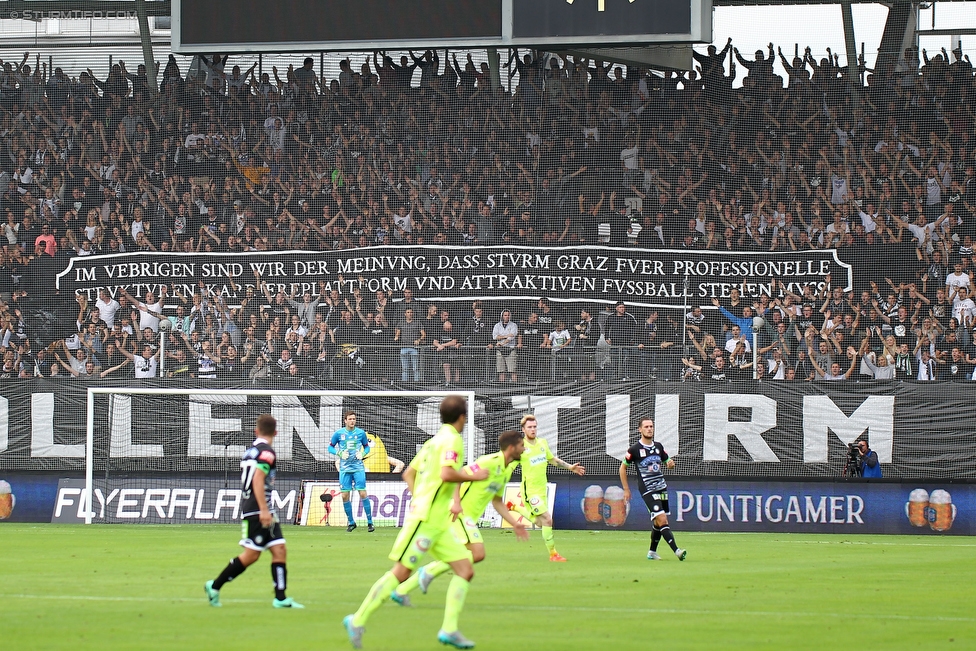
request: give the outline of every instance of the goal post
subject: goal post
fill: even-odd
[[[473,391],[350,391],[287,389],[232,389],[113,387],[88,387],[87,394],[84,501],[86,525],[95,522],[160,522],[153,514],[173,519],[174,511],[185,514],[186,520],[219,520],[222,506],[236,514],[238,505],[229,506],[238,487],[237,473],[239,459],[250,440],[256,415],[267,412],[276,416],[280,425],[275,445],[279,457],[278,474],[301,478],[335,472],[335,456],[326,450],[332,433],[342,426],[341,412],[352,407],[359,416],[358,426],[380,439],[391,460],[396,453],[408,464],[421,444],[440,428],[438,403],[449,394],[465,397],[469,416],[463,433],[468,464],[484,451],[484,433],[475,424],[475,395]],[[223,491],[191,488],[198,485],[216,486],[223,477]]]

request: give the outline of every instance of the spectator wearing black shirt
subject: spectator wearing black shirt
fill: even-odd
[[[537,312],[533,310],[525,320],[521,322],[519,330],[522,344],[523,369],[523,378],[538,379],[546,374],[541,372],[542,350],[545,348],[549,329],[542,325]]]
[[[457,337],[454,333],[452,324],[449,320],[442,323],[437,334],[432,341],[433,360],[442,369],[445,380],[444,384],[449,387],[452,383],[456,384],[460,382],[460,369],[457,363],[459,344]]]
[[[492,327],[486,323],[483,317],[483,307],[481,301],[476,301],[473,306],[471,315],[464,324],[462,353],[465,367],[471,369],[471,377],[481,381],[485,380],[487,352],[493,348],[492,334]]]
[[[332,343],[337,351],[333,365],[333,376],[338,383],[349,383],[355,376],[357,363],[360,357],[359,347],[363,342],[364,333],[362,324],[354,320],[352,312],[347,305],[341,311],[341,319],[334,329],[330,333]]]
[[[576,352],[581,379],[592,381],[596,379],[595,368],[595,356],[597,344],[600,338],[600,328],[598,322],[592,318],[591,308],[582,308],[580,314],[580,321],[575,327]]]
[[[605,338],[608,344],[614,348],[613,358],[618,362],[618,379],[628,380],[633,371],[630,367],[633,354],[633,348],[638,329],[638,325],[634,316],[627,311],[626,304],[622,301],[618,301],[612,314],[607,317],[605,329]]]

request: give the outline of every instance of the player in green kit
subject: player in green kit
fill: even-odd
[[[561,556],[555,549],[552,517],[547,504],[547,466],[551,464],[565,469],[579,476],[585,475],[585,468],[579,464],[571,464],[553,455],[546,440],[537,436],[537,421],[535,415],[527,414],[520,420],[524,441],[525,449],[520,459],[522,478],[522,496],[526,507],[517,506],[510,502],[506,505],[509,510],[515,511],[530,521],[541,526],[543,538],[550,555],[550,562],[564,562],[568,559]]]
[[[466,542],[466,547],[471,551],[474,564],[485,559],[484,541],[477,523],[488,504],[492,503],[499,515],[513,527],[517,540],[528,540],[528,534],[523,525],[510,515],[503,499],[506,486],[515,467],[514,461],[518,460],[524,450],[523,434],[516,430],[507,430],[499,436],[499,452],[479,457],[469,470],[486,469],[489,475],[485,480],[466,483],[461,488],[461,505],[464,513],[454,522],[455,534]],[[425,566],[397,587],[391,595],[392,600],[403,606],[410,606],[409,592],[418,587],[425,594],[434,578],[448,571],[451,567],[443,561],[435,561]]]
[[[461,483],[483,481],[490,475],[487,469],[462,469],[463,441],[460,433],[467,421],[467,405],[465,397],[453,395],[444,399],[439,407],[442,425],[437,435],[427,441],[402,475],[413,496],[410,511],[389,555],[394,567],[376,581],[356,613],[345,617],[343,623],[353,647],[361,648],[366,623],[373,612],[389,599],[394,589],[409,578],[427,553],[449,565],[455,574],[448,589],[443,623],[437,639],[442,643],[463,649],[474,648],[474,643],[463,636],[458,629],[458,619],[474,574],[471,553],[465,546],[465,541],[457,536],[453,522],[463,511],[460,498]]]

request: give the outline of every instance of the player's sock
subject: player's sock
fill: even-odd
[[[344,510],[347,517],[347,524],[354,524],[353,510],[351,500],[343,501]]]
[[[517,505],[509,501],[506,505],[509,511],[515,512],[522,516],[523,518],[532,523],[535,524],[535,518],[525,507],[521,505]]]
[[[420,586],[421,576],[421,571],[416,571],[408,579],[395,588],[395,592],[400,595],[406,595]],[[450,570],[450,566],[442,561],[433,561],[422,568],[428,579],[432,579]]]
[[[677,546],[674,537],[669,525],[665,524],[664,526],[660,527],[660,534],[668,544],[671,547],[672,551],[677,551]]]
[[[441,561],[436,561],[431,563],[430,563],[423,568],[428,577],[432,579],[445,573],[450,570],[450,565]]]
[[[661,530],[657,525],[653,525],[652,530],[650,544],[650,551],[656,552],[662,535]]]
[[[527,520],[534,523],[535,522],[535,518],[532,513],[525,508],[521,506],[516,505],[514,509],[517,513]]]
[[[470,586],[470,582],[456,575],[452,579],[448,589],[443,624],[441,628],[444,632],[452,633],[458,630],[458,619]]]
[[[273,579],[275,594],[275,598],[280,601],[283,601],[286,597],[287,571],[285,563],[273,563],[271,565],[271,571]]]
[[[238,557],[234,557],[214,581],[211,587],[215,590],[220,590],[224,584],[232,580],[244,572],[246,568]]]
[[[542,526],[542,536],[546,546],[551,556],[555,552],[554,535],[552,526]]]
[[[386,601],[389,600],[391,594],[400,582],[392,572],[387,572],[374,583],[360,607],[354,615],[352,623],[355,626],[365,626],[368,619],[375,610]]]
[[[371,500],[367,498],[362,500],[363,508],[367,517],[367,521],[369,525],[373,525]]]

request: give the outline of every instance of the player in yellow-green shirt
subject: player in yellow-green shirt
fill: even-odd
[[[463,396],[452,395],[444,399],[440,406],[442,426],[437,435],[426,442],[402,475],[412,494],[411,509],[388,557],[395,562],[393,568],[376,581],[356,613],[345,617],[343,623],[353,647],[361,648],[365,625],[372,613],[387,600],[398,585],[409,578],[427,553],[448,564],[455,574],[448,589],[444,618],[437,638],[441,643],[464,649],[473,648],[474,644],[458,631],[458,618],[474,574],[471,554],[454,530],[453,522],[462,511],[459,488],[463,482],[487,480],[489,472],[485,469],[462,469],[463,441],[460,433],[467,421],[467,402]]]
[[[585,475],[585,468],[580,464],[571,464],[553,455],[546,440],[537,436],[537,420],[533,414],[527,414],[520,420],[525,449],[520,458],[522,481],[522,495],[525,507],[519,506],[509,502],[506,508],[517,512],[530,521],[541,526],[543,538],[550,555],[550,561],[559,562],[567,561],[555,549],[552,517],[547,501],[547,467],[551,464],[565,469],[579,476]]]
[[[490,502],[502,518],[512,525],[517,539],[528,540],[528,535],[523,524],[509,513],[504,501],[504,493],[515,466],[513,462],[519,459],[524,449],[523,434],[516,430],[508,430],[499,435],[499,452],[479,457],[470,469],[487,469],[489,474],[486,479],[463,484],[460,491],[463,514],[454,523],[455,534],[464,541],[476,564],[485,558],[484,540],[476,523]],[[449,570],[450,566],[442,561],[435,561],[423,567],[415,574],[398,586],[391,595],[392,600],[403,606],[410,606],[409,592],[418,587],[425,593],[433,579]]]

